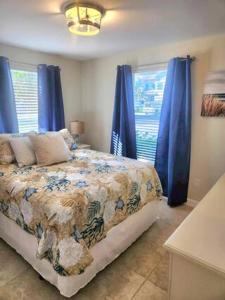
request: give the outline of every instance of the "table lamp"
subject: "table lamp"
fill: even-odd
[[[80,135],[84,133],[84,122],[80,121],[72,121],[70,124],[70,130],[71,134],[74,138],[76,144],[78,144],[80,139]]]

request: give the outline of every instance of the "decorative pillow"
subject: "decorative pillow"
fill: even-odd
[[[72,150],[73,146],[75,142],[74,143],[74,139],[70,133],[68,129],[65,128],[65,129],[60,130],[59,133],[61,134],[64,139],[70,150]]]
[[[15,158],[13,151],[10,144],[9,139],[13,136],[10,134],[0,134],[0,164],[12,164],[10,163],[14,162]]]
[[[71,150],[77,150],[78,148],[78,144],[74,142],[71,147]]]
[[[15,156],[12,148],[10,144],[10,139],[14,137],[23,137],[27,136],[31,134],[33,135],[37,133],[33,131],[30,132],[21,134],[17,133],[9,134],[0,134],[0,164],[10,164],[14,162],[15,160]]]
[[[49,134],[41,135],[33,135],[29,136],[31,142],[39,165],[44,166],[50,165],[66,161],[68,161],[71,157],[68,147],[60,133],[54,133],[56,134],[52,134],[48,135]]]
[[[36,163],[36,158],[31,141],[30,140],[28,137],[15,137],[10,139],[10,144],[14,152],[15,157],[19,167],[27,166],[32,165]]]
[[[54,135],[56,133],[60,133],[64,139],[70,150],[74,150],[73,148],[75,143],[74,139],[70,133],[68,129],[64,128],[66,129],[63,129],[59,131],[48,131],[44,133],[45,132],[41,133],[38,134],[42,135],[46,135],[44,134],[50,135]]]

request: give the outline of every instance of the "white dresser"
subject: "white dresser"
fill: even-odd
[[[225,173],[204,198],[200,202],[192,212],[169,238],[164,245],[170,253],[169,295],[169,300],[225,300]]]

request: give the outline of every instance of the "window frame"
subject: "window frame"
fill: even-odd
[[[12,73],[12,71],[20,71],[29,72],[33,72],[37,74],[37,79],[36,84],[37,90],[36,88],[37,94],[37,106],[38,104],[38,76],[37,67],[35,65],[25,64],[17,62],[12,62],[11,61],[10,66],[12,81],[14,92],[15,94],[14,83]],[[18,124],[19,133],[23,134],[24,133],[28,131],[21,131]],[[15,101],[17,107],[17,103],[16,94],[15,96]],[[36,128],[38,131],[38,121],[37,124]],[[34,130],[31,127],[30,131]],[[17,118],[18,116],[18,111],[17,113]],[[18,118],[18,122],[19,124],[19,120]],[[38,115],[37,116],[38,118]]]
[[[162,63],[159,63],[147,65],[138,66],[132,69],[133,81],[133,86],[134,102],[134,106],[135,106],[135,100],[136,102],[135,95],[135,75],[138,74],[148,73],[150,72],[165,71],[167,72],[168,67],[168,63],[166,62]],[[153,164],[154,165],[155,160],[153,161],[148,159],[142,158],[136,158],[140,161],[149,162]],[[136,116],[135,107],[134,108],[135,118],[135,122],[136,120]],[[137,123],[136,125],[136,139],[137,137]],[[137,151],[138,149],[138,144],[137,146]],[[164,87],[165,89],[165,86]],[[138,156],[138,153],[137,154]]]

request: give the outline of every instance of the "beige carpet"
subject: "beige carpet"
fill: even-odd
[[[115,261],[103,271],[97,275],[95,279],[91,282],[76,295],[69,299],[76,300],[110,300],[114,299],[123,300],[131,299],[138,300],[162,300],[166,299],[167,292],[169,258],[168,254],[162,246],[164,242],[189,213],[192,209],[186,205],[176,208],[169,208],[163,200],[160,207],[160,219],[145,233],[125,252]],[[0,300],[53,300],[68,299],[61,296],[55,288],[45,281],[40,280],[37,273],[13,250],[5,243],[0,238]]]

